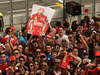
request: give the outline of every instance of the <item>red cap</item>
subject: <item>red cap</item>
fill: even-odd
[[[15,56],[10,56],[10,61],[16,61],[16,60]]]
[[[40,53],[40,56],[46,56],[45,53]]]
[[[14,45],[18,44],[17,43],[17,40],[13,40],[10,42]]]
[[[14,31],[16,31],[16,27],[15,26],[11,26],[11,29]]]
[[[10,39],[7,37],[3,37],[1,40],[1,42],[5,43],[6,42]]]
[[[52,38],[54,36],[52,34],[48,34],[47,37],[48,38]]]

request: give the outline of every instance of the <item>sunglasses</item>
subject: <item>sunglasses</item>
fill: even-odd
[[[37,51],[35,52],[40,53],[42,51]]]
[[[40,64],[36,64],[34,65],[38,65]]]
[[[71,38],[73,37],[68,37]]]
[[[45,67],[48,65],[41,65]]]
[[[14,54],[19,54],[19,52],[15,52]]]
[[[45,56],[40,56],[40,58],[45,58]]]
[[[33,67],[33,65],[30,65],[30,67]]]

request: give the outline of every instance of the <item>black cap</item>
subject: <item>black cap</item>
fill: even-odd
[[[72,52],[72,50],[73,49],[69,48],[68,47],[67,52]]]

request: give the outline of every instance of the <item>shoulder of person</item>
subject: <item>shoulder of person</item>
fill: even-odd
[[[26,75],[29,74],[29,71],[26,71],[25,73]]]
[[[68,38],[68,35],[64,34],[63,35],[62,37],[64,38]]]
[[[17,62],[16,67],[20,66],[20,63],[18,63]]]
[[[81,58],[77,56],[77,58],[80,62],[81,61],[83,60]]]

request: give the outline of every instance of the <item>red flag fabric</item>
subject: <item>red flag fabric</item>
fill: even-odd
[[[42,33],[46,33],[47,29],[48,29],[49,25],[47,21],[47,17],[39,13],[35,14],[33,14],[31,19],[29,21],[27,27],[27,32],[30,34],[38,36],[44,34]]]
[[[49,26],[51,19],[52,19],[55,12],[55,10],[49,7],[42,6],[40,5],[34,4],[32,8],[32,12],[30,20],[29,20],[26,28],[28,33],[34,35],[38,36],[45,35],[46,31],[47,33],[48,28],[50,25]]]
[[[49,26],[51,25],[49,25],[51,21],[51,19],[52,19],[55,12],[55,10],[49,7],[42,6],[40,5],[34,4],[32,7],[32,11],[30,20],[29,20],[27,25],[26,28],[28,33],[34,35],[38,36],[45,35],[47,31]]]
[[[90,10],[86,8],[85,10],[84,8],[84,13],[88,13],[89,11]]]

